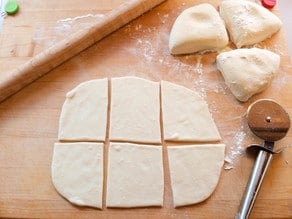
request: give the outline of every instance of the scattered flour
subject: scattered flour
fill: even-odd
[[[222,118],[217,125],[219,129],[225,130],[222,134],[223,140],[228,139],[223,142],[227,145],[224,169],[229,170],[235,168],[237,159],[245,153],[245,147],[247,146],[246,139],[254,140],[248,132],[248,128],[242,116],[245,106],[231,98],[230,92],[225,84],[223,79],[216,69],[215,60],[216,55],[214,55],[214,60],[208,59],[207,61],[204,54],[194,54],[183,56],[173,56],[169,54],[168,44],[169,34],[172,24],[173,19],[176,15],[171,10],[170,12],[151,14],[157,15],[156,20],[160,21],[160,24],[155,26],[141,22],[135,21],[125,26],[120,30],[127,40],[126,46],[122,47],[122,54],[129,57],[138,57],[138,63],[134,63],[136,66],[128,70],[127,74],[139,76],[139,74],[132,69],[146,69],[153,79],[157,80],[168,80],[176,82],[194,90],[209,103],[209,107],[212,114],[216,115],[220,115],[221,111],[221,100],[230,107],[235,108]],[[77,29],[83,28],[91,24],[98,19],[102,19],[104,15],[100,14],[95,15],[90,14],[82,16],[78,16],[74,18],[67,18],[60,20],[52,27],[47,28],[42,25],[36,30],[34,39],[36,43],[42,43],[49,44],[54,43],[62,37],[65,37]],[[288,82],[285,77],[276,78],[274,82],[276,89],[281,87]],[[281,55],[282,49],[274,45],[271,49]],[[239,127],[238,130],[231,130],[226,124],[232,124],[233,127]],[[210,94],[220,97],[221,99],[213,98],[209,99]],[[185,2],[180,5],[185,7]]]
[[[0,0],[0,31],[1,31],[3,23],[4,20],[6,16],[6,11],[5,13],[4,7],[7,1],[8,0]]]
[[[97,21],[103,18],[105,14],[86,14],[88,15],[84,15],[71,18],[66,18],[59,20],[55,23],[51,24],[45,23],[39,23],[36,28],[35,33],[33,37],[33,41],[37,44],[41,45],[45,48],[47,48],[53,45],[57,42],[65,38],[78,30],[86,28],[92,25]]]
[[[239,130],[236,132],[229,150],[225,157],[225,163],[224,168],[225,170],[229,170],[234,168],[234,161],[245,152],[245,147],[243,146],[244,142],[244,140],[246,137],[246,132],[243,126],[241,126]]]

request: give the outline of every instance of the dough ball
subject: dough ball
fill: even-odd
[[[230,89],[234,96],[239,100],[244,102],[248,100],[253,95],[261,92],[267,88],[270,84],[272,80],[277,72],[280,64],[280,56],[270,51],[263,49],[254,48],[250,49],[239,49],[219,54],[216,59],[217,63],[217,67],[221,72],[225,80],[225,82]]]
[[[255,44],[260,42],[270,37],[277,32],[278,32],[282,25],[281,20],[275,15],[267,9],[253,2],[244,0],[240,0],[236,1],[226,0],[221,3],[219,7],[219,11],[221,16],[225,22],[228,31],[232,42],[236,45],[237,48],[241,48],[241,47]]]
[[[185,54],[197,52],[202,51],[211,51],[223,49],[228,43],[228,36],[225,27],[224,23],[215,8],[211,4],[204,3],[187,9],[180,14],[173,25],[170,35],[169,42],[169,49],[172,54]]]

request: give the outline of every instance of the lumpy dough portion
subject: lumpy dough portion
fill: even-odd
[[[109,134],[110,140],[119,141],[127,141],[145,143],[161,143],[160,124],[160,111],[159,88],[159,83],[135,77],[123,77],[119,78],[111,78],[111,102],[110,125],[110,130]]]
[[[219,54],[216,59],[217,67],[223,75],[225,82],[230,89],[233,95],[240,101],[245,102],[252,96],[263,91],[270,85],[272,80],[275,76],[279,68],[280,62],[280,56],[270,51],[263,49],[253,48],[251,49],[239,49]]]
[[[170,174],[170,178],[173,195],[173,202],[175,207],[176,207],[194,204],[201,202],[208,198],[216,188],[224,161],[224,155],[225,145],[221,144],[210,144],[206,145],[167,146]]]
[[[197,52],[202,51],[211,51],[223,49],[228,43],[228,36],[225,27],[224,23],[220,17],[219,14],[213,6],[207,3],[204,3],[187,9],[180,14],[177,18],[173,25],[170,35],[169,42],[169,48],[171,53],[175,55],[180,54],[185,54]]]
[[[67,93],[65,102],[64,102],[59,122],[59,140],[74,141],[105,141],[106,134],[107,118],[108,96],[108,82],[107,78],[103,79],[98,79],[85,82],[80,84],[72,90]]]
[[[108,162],[107,196],[106,201],[106,207],[134,207],[157,206],[162,206],[163,202],[164,179],[163,172],[162,150],[162,146],[141,145],[126,143],[110,143],[109,149]]]
[[[182,86],[172,83],[165,81],[161,81],[161,91],[162,113],[164,139],[168,141],[197,141],[202,142],[219,141],[221,138],[215,123],[208,109],[208,105],[198,94],[191,90]]]
[[[103,143],[55,143],[53,156],[51,169],[52,173],[52,180],[55,187],[60,194],[72,203],[77,205],[94,207],[98,208],[102,208],[103,179]]]
[[[221,16],[225,22],[227,28],[232,42],[236,45],[237,48],[241,48],[241,47],[255,44],[260,42],[270,37],[277,32],[278,32],[282,25],[281,20],[275,15],[267,9],[253,2],[244,0],[236,1],[226,0],[221,3],[219,7],[219,11]]]

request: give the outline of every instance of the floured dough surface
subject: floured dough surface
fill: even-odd
[[[77,205],[94,207],[98,208],[102,208],[103,179],[103,143],[55,143],[52,164],[51,168],[52,174],[52,180],[55,187],[60,194],[71,202]]]
[[[161,81],[161,91],[162,113],[164,139],[170,141],[202,141],[206,142],[213,141],[217,141],[221,139],[220,135],[215,124],[211,115],[208,109],[207,103],[196,93],[189,89],[182,86],[165,81]]]
[[[108,169],[107,190],[106,207],[131,207],[154,206],[162,206],[163,202],[164,179],[163,172],[162,151],[162,147],[160,146],[141,145],[126,143],[110,143],[108,158]]]
[[[72,90],[67,93],[65,101],[63,105],[59,123],[59,140],[76,141],[104,141],[105,139],[107,118],[108,94],[108,79],[98,79],[96,80],[88,81],[80,84]]]
[[[207,142],[220,140],[220,136],[206,103],[194,92],[184,87],[165,81],[155,82],[135,77],[124,77],[120,78],[112,78],[109,84],[107,79],[93,80],[81,84],[68,93],[61,113],[59,132],[59,139],[72,141],[69,143],[55,143],[52,165],[52,178],[54,186],[61,195],[71,202],[78,205],[102,208],[103,180],[103,143],[94,143],[93,141],[104,141],[107,126],[109,129],[109,141],[107,163],[106,207],[122,208],[156,206],[163,206],[164,181],[162,149],[161,142],[162,137],[167,141],[178,141]],[[207,145],[202,152],[196,148],[198,155],[190,151],[189,147],[183,147],[182,157],[175,157],[181,150],[174,147],[170,149],[170,168],[175,201],[175,206],[185,205],[198,202],[210,195],[215,187],[213,177],[219,177],[213,167],[208,168],[201,163],[197,175],[199,180],[209,180],[210,191],[202,186],[203,192],[199,189],[189,201],[179,202],[189,198],[188,190],[184,193],[180,190],[185,181],[190,183],[193,178],[193,173],[183,177],[182,185],[174,183],[177,178],[181,177],[180,170],[174,166],[185,161],[184,153],[190,153],[201,158],[207,157],[205,150],[212,152],[217,150],[215,146]],[[186,168],[194,168],[196,163],[187,163]],[[211,170],[210,177],[201,174]],[[109,124],[107,124],[107,113],[109,109]],[[163,128],[164,136],[161,136],[161,128]],[[92,142],[83,143],[84,140]],[[162,111],[162,119],[159,118]],[[184,169],[181,174],[185,174]]]
[[[280,56],[270,51],[256,48],[250,49],[239,49],[219,54],[216,59],[217,63],[217,67],[221,72],[225,80],[225,82],[230,89],[233,94],[238,100],[242,101],[246,101],[253,95],[261,92],[267,88],[270,84],[272,80],[277,72],[279,68],[280,62]]]
[[[224,23],[215,8],[211,4],[203,3],[187,9],[180,14],[177,18],[173,25],[170,35],[169,42],[169,49],[172,54],[185,54],[192,53],[200,51],[211,51],[223,49],[228,43],[228,36],[225,27]]]
[[[111,105],[110,128],[110,135],[109,133],[110,140],[119,141],[127,141],[145,143],[161,143],[160,124],[160,111],[159,88],[159,83],[135,77],[123,77],[119,78],[111,78]]]
[[[207,145],[199,145],[177,146],[169,146],[167,147],[170,172],[170,178],[173,195],[174,206],[177,207],[187,205],[195,204],[203,201],[209,197],[215,189],[219,179],[224,160],[224,155],[225,145],[221,144],[211,144]]]
[[[261,6],[256,3],[250,1],[240,0],[236,1],[226,0],[221,3],[219,7],[220,14],[225,22],[227,28],[232,42],[239,48],[246,46],[255,44],[260,42],[270,37],[277,32],[278,32],[282,25],[281,20],[275,15],[267,9]]]

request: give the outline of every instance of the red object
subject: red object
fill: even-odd
[[[261,1],[263,6],[269,9],[273,8],[276,4],[277,0],[263,0]]]

